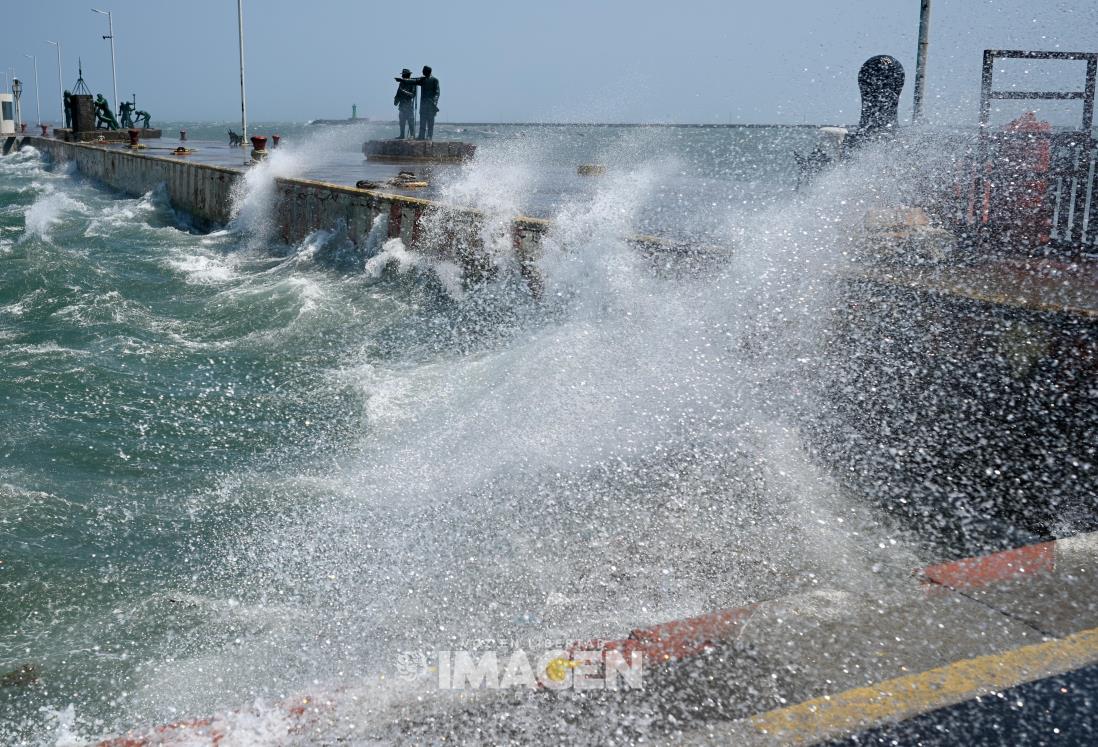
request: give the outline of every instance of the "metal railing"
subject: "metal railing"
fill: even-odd
[[[981,243],[1013,244],[1015,249],[1026,251],[1046,247],[1066,253],[1098,253],[1098,188],[1096,178],[1098,154],[1093,133],[1096,79],[1098,75],[1098,53],[1004,50],[984,50],[979,133],[972,171],[974,177],[964,221]],[[995,90],[994,85],[994,63],[1001,59],[1083,61],[1087,64],[1083,90],[1061,91],[1041,91]],[[994,100],[1082,101],[1080,129],[1056,132],[1040,128],[994,131],[991,126],[991,107]]]

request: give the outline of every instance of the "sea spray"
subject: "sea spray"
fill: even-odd
[[[518,321],[510,333],[475,346],[405,351],[404,363],[349,364],[338,377],[360,390],[362,435],[322,468],[227,477],[222,489],[238,495],[279,495],[294,507],[239,533],[227,527],[211,583],[249,578],[239,602],[253,611],[256,628],[236,649],[208,648],[205,626],[185,643],[192,666],[154,667],[142,687],[153,701],[167,692],[212,693],[299,686],[314,680],[334,689],[390,671],[399,650],[437,651],[473,639],[507,639],[530,632],[559,640],[620,634],[624,628],[826,585],[855,587],[905,572],[913,559],[878,549],[891,530],[870,507],[850,502],[801,450],[796,427],[785,419],[787,405],[810,407],[801,378],[804,358],[819,355],[816,323],[832,305],[830,278],[844,263],[849,221],[863,209],[858,186],[845,186],[844,179],[872,180],[870,168],[837,176],[808,199],[728,228],[728,255],[706,275],[661,277],[627,241],[659,172],[641,169],[619,173],[600,183],[587,198],[565,204],[554,218],[539,267],[547,283],[543,301],[510,296]],[[450,297],[421,318],[424,328],[461,326],[463,297]],[[420,260],[393,239],[367,265],[371,276],[384,262],[415,269]],[[345,703],[348,719],[377,717],[382,702]],[[275,599],[295,612],[265,615]]]
[[[263,201],[245,193],[234,230],[208,237],[154,228],[132,201],[86,243],[95,249],[80,278],[91,287],[70,299],[61,272],[25,271],[50,291],[33,296],[28,278],[0,290],[28,307],[16,322],[33,333],[63,336],[87,358],[56,370],[37,346],[12,351],[9,383],[11,454],[29,466],[25,489],[63,497],[71,508],[15,525],[30,541],[43,523],[79,556],[81,574],[56,569],[49,588],[19,591],[19,603],[42,614],[19,622],[20,642],[56,676],[48,695],[30,693],[19,707],[29,726],[5,733],[54,733],[34,726],[37,703],[63,709],[88,689],[101,688],[110,700],[77,702],[75,730],[89,737],[192,716],[249,712],[260,697],[266,713],[294,694],[338,701],[323,734],[358,735],[351,724],[389,722],[425,697],[421,684],[392,684],[399,653],[454,648],[471,640],[539,636],[556,641],[625,634],[631,627],[823,585],[859,586],[915,565],[898,552],[877,550],[895,535],[873,511],[839,492],[804,453],[786,407],[812,408],[803,386],[804,359],[820,355],[815,325],[834,304],[828,279],[844,264],[849,226],[866,202],[844,179],[872,181],[871,174],[835,172],[801,203],[759,213],[756,223],[725,213],[719,253],[703,273],[661,274],[629,242],[666,173],[662,167],[618,167],[576,199],[560,200],[539,266],[548,290],[539,301],[518,291],[504,251],[497,273],[447,294],[428,260],[389,240],[383,218],[366,254],[370,273],[335,274],[310,259],[329,238],[317,234],[286,251],[254,243]],[[482,195],[495,241],[532,186],[511,182],[515,202]],[[203,283],[171,259],[220,256],[233,272]],[[68,261],[68,246],[46,246],[28,260],[49,269]],[[61,187],[102,213],[113,200],[65,180]],[[50,234],[57,242],[87,221],[65,212]],[[269,169],[253,185],[269,209],[274,177]],[[56,300],[77,307],[99,297],[94,315],[58,311]],[[88,603],[72,606],[70,589],[87,594]]]
[[[277,239],[277,217],[274,212],[277,195],[277,179],[299,177],[311,163],[345,150],[347,144],[360,138],[358,127],[319,129],[299,141],[284,142],[279,148],[270,150],[267,159],[247,165],[244,178],[236,183],[232,197],[230,229],[245,238],[248,249],[270,249]]]

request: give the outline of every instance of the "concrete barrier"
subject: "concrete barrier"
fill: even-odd
[[[304,179],[277,178],[271,217],[281,241],[295,244],[316,230],[343,230],[354,245],[362,247],[380,219],[386,221],[385,237],[401,239],[407,248],[430,257],[457,262],[469,275],[478,276],[490,271],[491,263],[484,250],[485,215],[475,210],[444,205],[417,198]],[[56,163],[74,162],[81,174],[129,195],[138,196],[164,184],[172,206],[191,215],[197,227],[205,231],[226,224],[231,218],[234,190],[245,174],[242,170],[193,162],[174,157],[155,156],[99,146],[65,142],[49,138],[27,137],[21,141],[48,155]],[[510,239],[523,274],[536,291],[538,286],[533,264],[539,255],[541,240],[549,225],[547,221],[520,216],[509,223]]]

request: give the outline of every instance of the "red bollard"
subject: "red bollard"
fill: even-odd
[[[254,161],[259,161],[263,160],[267,157],[268,153],[266,150],[267,137],[263,136],[252,136],[250,139],[253,145],[251,156]]]
[[[276,149],[279,145],[281,137],[278,133],[271,136],[272,142],[272,147]]]
[[[128,129],[128,134],[131,147],[135,147],[139,144],[140,130],[133,128]]]
[[[186,141],[187,139],[187,131],[184,129],[179,131],[179,137],[180,141]]]

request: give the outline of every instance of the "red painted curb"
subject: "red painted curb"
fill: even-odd
[[[1056,542],[1052,541],[1005,551],[990,555],[929,566],[914,572],[925,582],[958,590],[978,588],[1001,582],[1042,574],[1049,574],[1055,570]]]
[[[241,715],[242,711],[233,711],[223,716],[193,719],[158,725],[145,731],[135,731],[125,735],[106,739],[95,743],[95,747],[191,747],[197,745],[218,745],[234,731],[233,718]],[[281,703],[285,713],[292,718],[287,736],[300,732],[308,723],[306,716],[309,709],[317,707],[319,702],[310,697],[298,702]]]
[[[737,638],[758,604],[743,607],[732,608],[689,618],[662,623],[651,627],[634,629],[626,639],[605,641],[597,640],[574,644],[568,651],[569,655],[576,651],[620,651],[627,659],[635,652],[641,653],[646,663],[662,663],[682,660],[703,652],[721,642]]]

